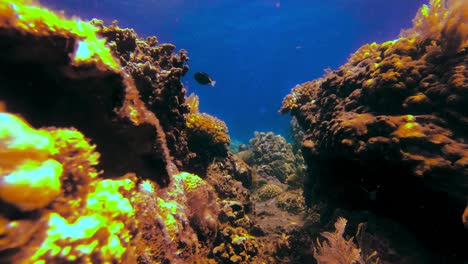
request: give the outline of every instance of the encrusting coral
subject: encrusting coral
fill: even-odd
[[[227,147],[230,142],[230,137],[227,135],[228,129],[225,123],[213,116],[203,113],[190,113],[186,115],[188,132],[188,137],[193,138],[193,141],[199,141],[206,142],[211,145],[221,145]]]

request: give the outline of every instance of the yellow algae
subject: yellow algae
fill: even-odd
[[[89,140],[79,131],[72,129],[57,129],[49,129],[49,132],[55,141],[55,148],[57,149],[57,153],[53,157],[63,165],[64,171],[68,171],[68,175],[73,175],[75,183],[76,181],[81,183],[88,182],[95,178],[100,174],[94,166],[98,165],[99,161],[100,155],[96,150],[96,146],[90,144]]]
[[[54,160],[50,159],[42,162],[27,161],[17,167],[15,171],[0,178],[0,198],[14,205],[23,210],[31,210],[41,208],[49,204],[60,192],[61,187],[60,176],[62,173],[62,165]]]
[[[421,9],[420,12],[424,17],[428,17],[429,13],[429,8],[428,6],[424,4]]]
[[[110,49],[105,44],[105,39],[97,35],[98,28],[88,23],[76,18],[72,19],[68,19],[61,15],[57,15],[52,11],[26,0],[9,0],[11,1],[0,0],[0,14],[2,18],[0,21],[0,27],[12,27],[18,30],[41,36],[45,36],[60,35],[70,37],[74,37],[78,39],[75,52],[72,55],[73,62],[77,65],[90,62],[95,63],[98,67],[102,66],[114,70],[120,70],[120,64],[112,55]]]
[[[421,129],[418,123],[411,121],[410,122],[400,125],[396,131],[392,133],[394,135],[400,138],[422,138],[426,136],[421,130]]]
[[[122,195],[119,191],[130,191],[134,186],[134,182],[129,179],[121,180],[104,180],[93,182],[90,187],[92,191],[86,196],[86,204],[82,211],[82,215],[74,221],[69,220],[56,213],[51,213],[48,217],[48,222],[46,234],[47,236],[31,259],[38,260],[50,259],[52,257],[60,257],[72,261],[79,258],[90,260],[93,254],[99,254],[99,258],[102,263],[110,263],[121,258],[127,249],[131,236],[124,222],[128,219],[133,216],[134,212],[133,208],[129,200]],[[65,243],[67,247],[61,248]]]
[[[413,123],[407,123],[406,125],[405,123],[405,128],[408,129],[410,129],[414,127],[416,125]]]
[[[146,192],[149,193],[154,193],[155,189],[152,182],[149,180],[144,180],[140,185],[139,187],[140,191]]]
[[[31,127],[22,119],[14,115],[6,113],[0,113],[0,198],[7,202],[13,204],[21,210],[32,210],[44,207],[59,195],[61,187],[60,177],[63,170],[62,165],[57,161],[51,158],[51,155],[57,152],[52,136],[46,131],[42,130],[37,130]]]
[[[129,200],[122,195],[119,191],[120,189],[127,190],[134,188],[134,183],[130,179],[118,180],[114,180],[109,179],[91,183],[93,188],[94,186],[94,191],[88,194],[86,201],[86,209],[99,212],[108,212],[116,214],[122,214],[128,217],[133,216],[134,213],[133,208]]]
[[[190,173],[184,172],[182,172],[176,176],[180,177],[183,182],[184,188],[185,191],[189,191],[206,184],[206,182],[198,176]]]

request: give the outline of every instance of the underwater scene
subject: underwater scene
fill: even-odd
[[[328,264],[385,264],[468,263],[468,1],[464,0],[288,0],[133,0],[0,0],[0,264],[32,263],[227,264],[267,263]]]

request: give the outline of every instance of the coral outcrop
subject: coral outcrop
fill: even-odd
[[[158,118],[164,131],[167,143],[174,161],[178,168],[182,168],[188,164],[189,151],[187,145],[187,141],[184,134],[185,124],[184,114],[188,113],[188,109],[184,102],[186,91],[179,79],[186,74],[189,69],[185,62],[189,59],[186,51],[182,49],[176,54],[174,54],[175,46],[170,44],[159,44],[157,38],[153,36],[148,37],[144,40],[139,38],[133,29],[124,29],[119,27],[115,20],[110,26],[105,26],[102,21],[92,19],[91,24],[97,27],[99,35],[105,38],[111,50],[125,70],[132,78],[139,92],[141,98],[148,110],[154,113]]]
[[[199,113],[199,100],[198,96],[192,93],[188,98],[187,96],[185,103],[189,109],[189,113],[185,114],[186,122],[186,129],[184,133],[189,143],[188,146],[191,153],[189,163],[189,168],[200,175],[206,175],[208,166],[214,161],[216,157],[228,157],[228,148],[230,144],[230,138],[228,134],[228,129],[225,123],[217,118],[206,113]]]
[[[295,156],[292,150],[291,144],[287,143],[285,138],[279,135],[276,135],[271,132],[266,133],[262,132],[256,132],[250,142],[251,149],[253,156],[253,162],[257,168],[257,172],[260,176],[265,178],[270,176],[277,178],[280,182],[284,183],[288,177],[296,173],[298,164],[296,164]]]
[[[340,69],[328,72],[323,77],[294,87],[283,100],[282,113],[291,113],[305,130],[302,148],[308,167],[309,176],[306,180],[305,194],[309,202],[325,198],[330,205],[346,206],[357,209],[370,209],[377,213],[391,217],[405,223],[418,233],[428,245],[440,254],[466,258],[466,250],[457,241],[468,241],[468,236],[459,220],[468,197],[468,144],[467,123],[468,83],[468,31],[466,26],[468,6],[466,1],[449,1],[431,0],[429,6],[424,5],[415,17],[413,28],[402,32],[400,38],[380,44],[374,43],[362,46]]]
[[[99,174],[94,167],[98,162],[99,154],[94,151],[95,147],[78,131],[51,127],[37,130],[15,115],[3,112],[0,115],[2,129],[0,139],[2,162],[0,166],[0,200],[2,207],[0,214],[2,235],[0,251],[2,252],[1,262],[22,263],[27,260],[37,262],[112,262],[129,258],[132,247],[130,241],[136,230],[137,226],[134,216],[134,210],[130,198],[135,189],[136,178],[131,174],[119,179],[106,179],[98,178]]]

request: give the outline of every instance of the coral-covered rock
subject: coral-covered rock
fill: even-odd
[[[1,161],[0,168],[0,199],[14,205],[19,209],[25,211],[29,211],[43,208],[53,201],[59,194],[62,186],[60,180],[63,170],[63,165],[51,156],[57,152],[54,145],[54,139],[47,131],[41,130],[35,130],[18,117],[7,113],[0,113],[0,157]]]
[[[208,114],[199,112],[199,97],[192,93],[189,97],[186,98],[185,105],[189,108],[190,112],[185,114],[186,122],[186,130],[183,131],[188,141],[188,147],[191,152],[187,157],[189,161],[188,170],[197,173],[203,177],[206,173],[208,166],[214,161],[216,157],[226,157],[228,154],[228,148],[230,144],[230,138],[227,133],[228,129],[225,123],[215,117]]]
[[[288,212],[292,214],[298,214],[305,211],[306,210],[305,201],[302,192],[299,190],[291,190],[293,191],[284,192],[279,195],[277,199],[277,207]]]
[[[250,192],[248,188],[252,187],[253,173],[252,169],[235,155],[231,153],[228,153],[228,157],[224,158],[218,158],[208,166],[206,174],[206,179],[215,189],[220,199],[241,202],[247,213],[251,212],[252,208],[252,202],[250,198]]]
[[[219,209],[215,193],[210,185],[197,176],[187,173],[176,174],[170,185],[166,188],[159,188],[149,181],[144,181],[139,187],[139,192],[135,195],[134,203],[139,219],[139,230],[143,233],[135,240],[136,252],[139,263],[152,263],[156,261],[206,263],[206,258],[212,247],[220,227],[217,216]]]
[[[265,177],[271,176],[276,177],[279,181],[284,183],[287,177],[297,172],[296,171],[295,157],[292,151],[292,146],[286,142],[285,138],[282,137],[271,132],[266,133],[262,132],[256,132],[254,136],[250,141],[251,148],[252,148],[254,163],[257,168],[257,172],[260,176]]]
[[[193,149],[201,148],[201,146],[215,146],[220,145],[220,148],[226,152],[230,142],[230,137],[227,135],[228,129],[225,123],[213,116],[203,113],[190,113],[186,115],[187,120],[188,136],[194,144],[196,141],[199,145],[190,147]]]
[[[102,38],[96,34],[97,28],[84,22],[71,22],[48,11],[44,11],[42,16],[37,17],[36,25],[54,25],[54,29],[45,27],[30,29],[19,26],[0,25],[0,34],[2,38],[0,60],[2,83],[0,98],[7,102],[9,112],[21,114],[35,127],[49,126],[74,127],[83,132],[92,139],[101,155],[101,161],[99,168],[104,170],[104,175],[109,176],[121,175],[133,171],[144,177],[152,177],[159,175],[157,180],[162,183],[170,181],[167,169],[172,163],[166,143],[166,135],[154,113],[149,111],[140,97],[138,91],[129,75],[119,67],[120,61],[116,61]],[[90,42],[96,41],[102,46],[95,46],[96,50],[103,51],[85,60],[79,56],[82,48],[92,45],[82,41],[82,35],[86,35]],[[18,3],[17,12],[28,12],[35,9]],[[75,29],[66,28],[73,23],[77,24]],[[31,18],[31,14],[21,16],[21,18]],[[51,19],[47,23],[39,20]]]
[[[466,26],[468,5],[463,1],[452,1],[449,6],[445,1],[431,1],[431,7],[423,6],[415,19],[413,28],[403,32],[401,38],[381,44],[373,43],[362,47],[338,70],[328,72],[324,77],[296,86],[284,99],[281,113],[291,112],[306,132],[302,145],[309,171],[305,192],[308,200],[325,198],[332,204],[346,205],[355,208],[371,208],[378,213],[393,217],[410,225],[430,244],[445,255],[467,253],[458,243],[450,243],[456,235],[458,241],[468,241],[467,235],[461,230],[459,220],[468,196],[468,168],[465,161],[468,156],[467,132],[468,74],[467,64],[468,32]]]
[[[221,243],[214,247],[212,252],[213,258],[217,261],[221,263],[227,263],[231,264],[236,263],[256,263],[261,262],[261,251],[262,245],[257,241],[255,237],[250,235],[246,230],[240,227],[234,228],[230,226],[225,226],[220,235],[219,239]]]
[[[190,151],[186,140],[187,132],[185,114],[189,112],[180,78],[189,69],[183,63],[188,59],[184,50],[173,55],[174,45],[158,45],[155,37],[140,40],[133,30],[119,28],[116,24],[106,27],[99,21],[88,23],[75,19],[71,20],[38,6],[33,6],[30,1],[14,0],[14,4],[0,1],[0,31],[1,41],[0,64],[2,84],[0,91],[1,122],[8,122],[0,130],[0,262],[13,263],[33,262],[48,263],[127,263],[184,262],[205,263],[221,228],[218,220],[219,206],[216,192],[208,182],[193,174],[179,173],[178,169],[189,167]],[[247,184],[251,181],[251,173],[240,159],[227,165],[233,174]],[[6,109],[16,115],[3,113]]]
[[[94,20],[90,22],[99,28],[99,34],[105,37],[113,52],[125,69],[133,78],[142,100],[147,108],[154,113],[159,119],[164,131],[169,148],[177,166],[180,168],[188,164],[188,154],[187,141],[183,133],[185,126],[185,119],[183,115],[189,112],[184,102],[186,91],[181,82],[180,78],[185,75],[188,70],[188,66],[184,64],[189,58],[186,51],[182,49],[176,54],[174,54],[175,46],[170,44],[159,44],[157,38],[153,36],[148,37],[144,40],[139,38],[133,29],[123,29],[118,26],[116,20],[108,27],[103,25],[102,21]]]
[[[8,121],[9,125],[4,125],[0,142],[0,153],[2,160],[0,167],[0,202],[2,206],[0,210],[1,237],[0,242],[0,262],[11,263],[21,263],[26,261],[41,262],[111,262],[123,260],[130,263],[135,260],[131,253],[131,240],[136,230],[136,220],[134,216],[134,209],[130,202],[130,198],[135,191],[136,176],[132,175],[118,179],[107,179],[97,178],[98,174],[94,167],[97,163],[99,155],[79,131],[74,130],[51,128],[36,130],[19,117],[6,113],[0,113],[2,121]]]

